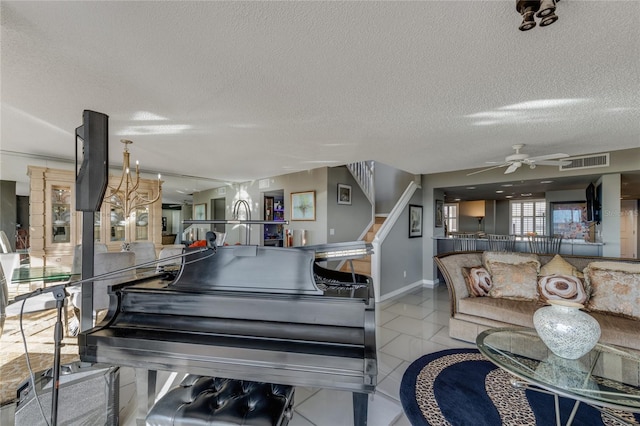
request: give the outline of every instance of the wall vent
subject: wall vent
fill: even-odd
[[[583,169],[593,168],[600,167],[607,167],[611,164],[609,164],[610,153],[604,153],[602,154],[597,154],[573,157],[562,159],[562,161],[568,161],[568,164],[559,166],[560,171]]]

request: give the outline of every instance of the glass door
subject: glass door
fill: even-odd
[[[55,185],[51,186],[51,216],[52,220],[51,235],[51,240],[53,244],[70,243],[71,239],[71,216],[72,212],[71,205],[71,192],[70,187]]]

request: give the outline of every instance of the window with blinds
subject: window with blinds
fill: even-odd
[[[444,204],[444,218],[446,226],[448,232],[458,232],[458,204],[453,203],[451,204]]]
[[[545,200],[528,200],[526,201],[511,201],[511,233],[517,235],[523,236],[529,234],[535,233],[541,235],[546,234],[546,204]]]

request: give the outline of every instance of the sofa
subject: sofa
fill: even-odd
[[[601,329],[600,342],[640,352],[640,260],[566,255],[499,252],[468,251],[438,254],[434,259],[446,283],[450,297],[449,335],[453,338],[475,343],[478,334],[489,328],[518,326],[533,327],[533,313],[554,298],[568,300],[583,304],[585,310],[599,322]]]

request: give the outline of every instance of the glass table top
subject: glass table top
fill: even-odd
[[[39,281],[48,282],[68,281],[72,275],[70,269],[58,266],[37,266],[23,265],[14,270],[11,279],[12,283],[23,283]]]
[[[559,357],[551,352],[538,336],[534,329],[520,328],[496,328],[484,331],[477,336],[476,343],[481,353],[498,366],[524,381],[557,394],[598,406],[620,409],[627,411],[640,412],[640,353],[599,343],[588,353],[581,358],[574,360]]]

